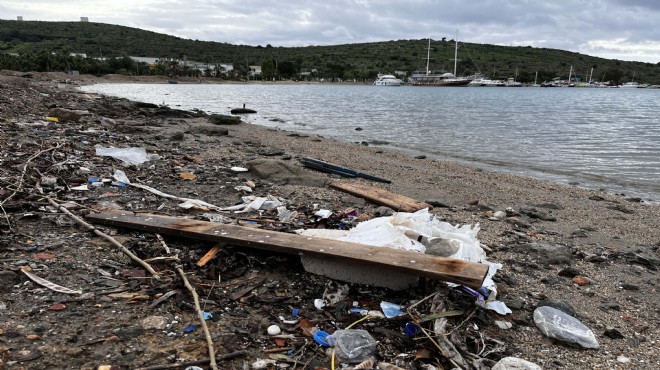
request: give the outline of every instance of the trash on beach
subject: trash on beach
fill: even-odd
[[[47,120],[51,122],[59,122],[59,119],[57,117],[53,117],[47,116],[46,119]]]
[[[496,301],[497,286],[492,279],[497,270],[501,268],[501,264],[491,263],[486,260],[486,255],[477,238],[480,225],[471,225],[455,226],[439,220],[425,209],[412,213],[399,212],[391,216],[375,218],[361,223],[349,231],[341,230],[313,229],[295,231],[300,235],[330,239],[368,245],[413,251],[449,258],[486,264],[490,267],[483,284],[491,293],[487,300],[481,294],[477,293],[481,298],[476,301],[488,309],[493,310],[503,315],[511,313],[504,303]],[[450,286],[458,286],[451,282]]]
[[[299,159],[303,165],[303,166],[315,169],[323,172],[335,174],[345,177],[353,178],[354,177],[358,177],[373,181],[385,183],[391,183],[391,181],[351,169],[343,167],[316,159],[307,157],[303,157]]]
[[[533,318],[536,325],[543,334],[551,338],[556,339],[571,344],[576,344],[585,348],[594,349],[599,348],[599,344],[593,332],[578,320],[562,311],[552,307],[546,306],[541,306],[536,309],[533,314]]]
[[[231,171],[240,173],[242,172],[246,172],[250,171],[248,169],[244,167],[235,166],[230,168],[231,170]]]
[[[244,203],[238,205],[222,208],[219,210],[226,211],[234,211],[234,213],[244,213],[254,211],[275,209],[283,205],[282,201],[275,197],[270,195],[266,197],[257,197],[251,196],[243,197],[242,199]]]
[[[179,176],[181,179],[190,180],[195,180],[197,177],[198,176],[191,172],[183,172],[179,174]]]
[[[145,148],[141,147],[116,148],[112,147],[105,147],[98,146],[96,149],[96,156],[109,156],[113,158],[117,159],[129,164],[133,164],[138,165],[143,163],[149,160]]]
[[[47,280],[39,277],[23,269],[20,271],[33,281],[38,284],[57,292],[65,294],[82,294],[81,291],[74,290],[58,285]]]
[[[331,336],[326,338],[326,341],[332,345],[334,349],[334,354],[341,363],[360,363],[370,359],[374,356],[377,343],[370,333],[365,330],[359,329],[347,329],[345,330],[337,330]]]

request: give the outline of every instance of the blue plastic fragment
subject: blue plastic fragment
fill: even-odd
[[[401,306],[390,302],[382,301],[381,304],[381,309],[383,313],[387,318],[391,318],[403,315],[402,309]]]
[[[330,345],[326,339],[331,335],[327,333],[327,332],[319,330],[313,334],[313,338],[320,346],[329,347]]]
[[[203,317],[205,321],[211,319],[213,317],[212,313],[204,311],[203,313]]]
[[[477,288],[477,293],[478,292],[484,296],[486,298],[488,298],[490,294],[490,292],[487,287],[482,287],[478,289]]]
[[[404,328],[405,333],[409,335],[414,335],[419,333],[420,331],[421,333],[421,328],[416,324],[412,322],[410,322],[406,324]]]
[[[95,177],[89,177],[87,181],[90,183],[99,182],[103,181],[102,180],[102,179]]]
[[[192,324],[183,328],[183,332],[186,333],[190,333],[197,329],[197,326]]]
[[[300,312],[299,308],[293,308],[292,311],[292,316],[294,317],[298,317],[299,315],[299,310]]]

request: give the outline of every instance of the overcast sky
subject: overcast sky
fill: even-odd
[[[87,16],[91,22],[109,23],[141,28],[184,38],[224,42],[235,44],[285,46],[329,45],[408,39],[443,38],[453,39],[455,31],[459,31],[459,40],[464,42],[556,48],[612,59],[632,60],[656,63],[660,62],[660,0],[549,0],[545,1],[523,0],[419,0],[401,1],[379,0],[274,1],[259,0],[108,0],[0,0],[0,17],[10,20],[22,15],[25,20],[64,21],[78,21],[81,16]]]

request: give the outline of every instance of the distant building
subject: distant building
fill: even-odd
[[[262,69],[260,65],[252,65],[254,66],[249,66],[249,76],[252,77],[257,76],[262,74]]]
[[[159,63],[159,58],[151,57],[141,57],[129,56],[129,58],[136,62],[141,63],[145,63],[150,66],[154,66]]]
[[[70,53],[69,55],[73,57],[78,57],[78,56],[82,58],[87,58],[87,57],[86,53]]]
[[[17,16],[17,21],[23,21],[23,16]]]
[[[87,17],[80,17],[80,21],[83,22],[89,22],[89,18]]]

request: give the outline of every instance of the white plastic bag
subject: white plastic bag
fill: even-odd
[[[145,148],[139,147],[120,148],[108,147],[110,148],[102,147],[96,147],[96,156],[109,156],[127,163],[139,165],[149,160]]]

